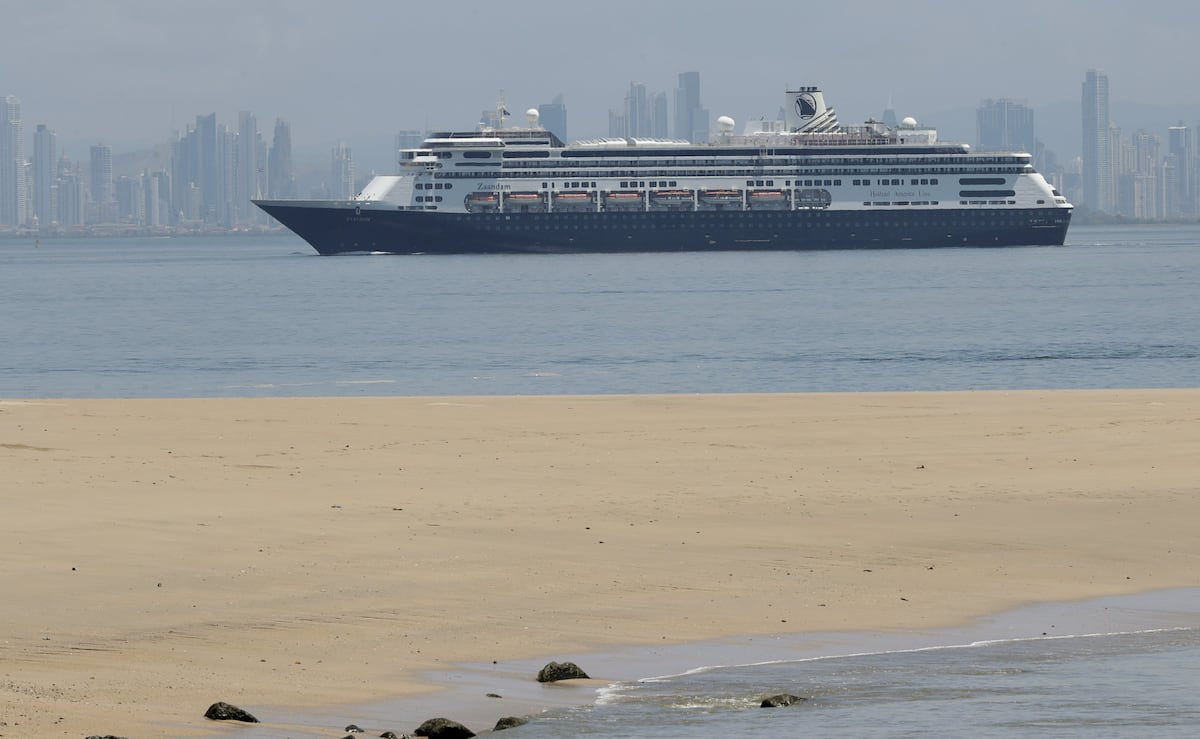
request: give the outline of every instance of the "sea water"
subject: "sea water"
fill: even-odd
[[[530,722],[505,734],[513,739],[565,739],[569,737],[922,737],[1057,737],[1075,739],[1102,737],[1195,737],[1200,714],[1200,589],[1182,589],[1073,602],[1032,604],[956,627],[729,637],[708,642],[635,647],[549,656],[575,661],[594,676],[612,681],[605,685],[540,685],[532,678],[548,657],[454,666],[425,677],[447,691],[366,705],[334,707],[302,717],[283,707],[278,717],[297,719],[320,737],[351,721],[377,733],[385,729],[410,732],[426,717],[473,715],[465,722],[476,731],[490,728],[499,716],[530,713]],[[762,699],[784,692],[804,699],[788,707],[762,708]],[[247,739],[271,736],[270,732],[249,733]],[[476,715],[483,704],[487,718]]]
[[[603,691],[598,704],[553,712],[540,717],[515,737],[639,736],[644,737],[739,736],[770,737],[1015,737],[1194,737],[1200,724],[1200,626],[1176,630],[991,642],[700,671],[676,677],[636,681]],[[775,693],[795,694],[807,700],[789,707],[764,709],[760,699]]]
[[[408,256],[319,257],[295,237],[127,239],[0,241],[0,398],[693,393],[1163,387],[1196,387],[1200,365],[1200,226],[1073,227],[1065,247],[831,252],[422,257]],[[511,737],[626,736],[1056,736],[1194,736],[1200,723],[1200,620],[1194,605],[1164,622],[978,639],[947,632],[880,647],[880,635],[850,635],[847,642],[798,658],[790,645],[759,641],[755,659],[711,661],[707,647],[674,656],[674,676],[647,668],[513,732]],[[390,703],[364,712],[388,728],[410,730]],[[758,709],[760,698],[780,691],[807,697],[800,706]]]
[[[0,240],[0,397],[144,397],[696,393],[1196,386],[1200,371],[1200,226],[1072,228],[1065,247],[859,251],[492,256],[318,256],[296,237],[202,237],[167,239]]]

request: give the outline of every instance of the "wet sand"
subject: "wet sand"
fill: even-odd
[[[277,724],[314,707],[380,701],[431,689],[425,675],[460,664],[577,658],[617,647],[799,632],[936,629],[1025,603],[1071,600],[1199,585],[1200,390],[690,396],[0,401],[0,583],[0,736],[176,736],[214,732],[201,713],[214,700],[229,700]],[[396,716],[388,728],[409,732],[429,714]]]

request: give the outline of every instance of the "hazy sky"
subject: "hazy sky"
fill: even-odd
[[[367,0],[103,0],[1,0],[0,93],[20,97],[26,132],[45,122],[65,140],[105,141],[117,147],[134,142],[162,142],[201,113],[216,112],[220,121],[234,126],[239,108],[255,112],[267,137],[276,116],[290,120],[297,146],[318,146],[411,128],[470,128],[502,91],[514,114],[563,93],[571,138],[607,133],[607,109],[620,107],[631,80],[671,94],[680,71],[700,71],[703,101],[714,116],[775,117],[785,85],[819,84],[845,123],[857,123],[880,112],[891,99],[899,115],[926,120],[944,110],[974,106],[988,96],[1019,98],[1036,107],[1078,99],[1085,69],[1098,66],[1109,74],[1114,101],[1197,102],[1195,41],[1200,37],[1200,3],[1190,0],[830,1],[513,0],[426,2]]]

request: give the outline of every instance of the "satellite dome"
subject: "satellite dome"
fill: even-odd
[[[526,115],[527,121],[531,124],[535,124],[538,122],[540,115],[539,111],[535,108],[531,108],[526,111]]]
[[[913,129],[917,127],[917,120],[911,116],[909,117],[905,117],[901,122],[901,127],[908,129]]]
[[[728,116],[720,116],[717,120],[719,130],[723,133],[728,133],[732,132],[735,126],[735,120]]]

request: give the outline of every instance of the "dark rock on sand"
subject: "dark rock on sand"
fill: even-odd
[[[380,739],[408,739],[406,734],[403,738],[398,736],[393,732],[389,730],[384,732],[380,735]]]
[[[351,734],[356,733],[362,733],[363,729],[354,724],[348,724],[344,729],[344,731]]]
[[[512,728],[526,724],[529,720],[519,717],[511,716],[509,717],[504,717],[498,720],[493,730],[496,731]]]
[[[431,737],[429,739],[468,739],[477,735],[460,723],[444,718],[434,718],[424,722],[413,732],[417,736]]]
[[[223,702],[218,702],[211,705],[204,714],[206,718],[217,721],[237,721],[251,723],[259,723],[258,719],[244,710],[236,706]]]
[[[763,699],[761,703],[761,707],[782,707],[805,701],[807,698],[789,694],[777,694]]]
[[[126,739],[125,737],[121,737],[113,735],[94,735],[86,738],[89,739]]]
[[[537,682],[552,682],[570,679],[585,679],[589,677],[586,673],[573,662],[550,662],[542,668],[537,677]]]

